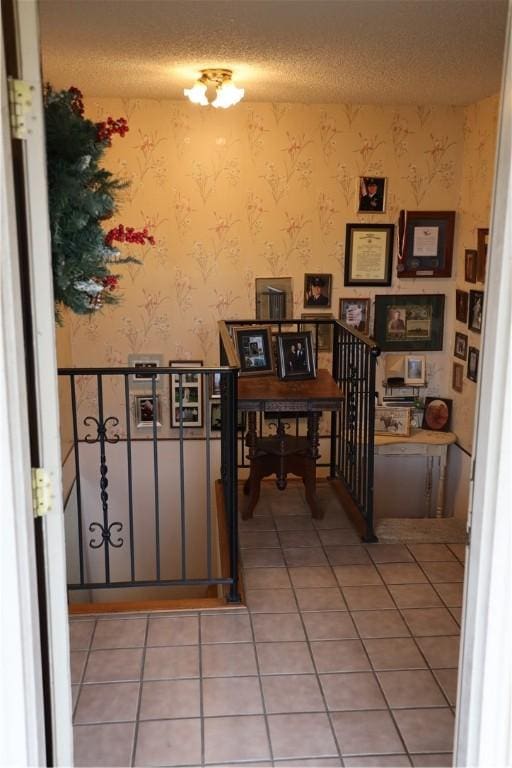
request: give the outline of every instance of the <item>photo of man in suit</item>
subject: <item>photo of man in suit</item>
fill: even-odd
[[[360,184],[359,211],[364,212],[382,213],[384,210],[384,187],[385,179],[373,177],[360,177]]]
[[[305,297],[304,306],[321,306],[326,307],[330,306],[330,276],[314,275],[306,275]]]

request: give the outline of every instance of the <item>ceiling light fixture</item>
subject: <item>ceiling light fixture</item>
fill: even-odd
[[[201,76],[190,89],[185,88],[184,93],[192,103],[204,106],[210,104],[216,108],[227,108],[236,104],[243,98],[245,92],[243,88],[238,88],[232,79],[232,71],[228,69],[205,69],[201,71]],[[211,86],[215,87],[216,91],[216,95],[214,100],[210,102],[207,97],[207,89]]]

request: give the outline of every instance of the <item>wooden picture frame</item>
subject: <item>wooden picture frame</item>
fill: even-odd
[[[467,323],[468,319],[468,309],[469,295],[467,291],[456,289],[456,320],[465,324]]]
[[[426,378],[426,356],[410,355],[406,355],[404,362],[404,384],[412,386],[423,387],[425,386]]]
[[[468,335],[456,331],[455,335],[454,350],[453,355],[460,359],[465,360],[467,359],[468,339]]]
[[[327,309],[331,307],[332,278],[332,274],[324,273],[306,273],[304,276],[304,299],[303,304],[304,308],[319,308],[323,307]]]
[[[468,328],[475,333],[481,333],[482,327],[483,313],[484,291],[470,290],[469,295],[468,324]]]
[[[344,282],[345,286],[387,286],[391,285],[394,230],[394,224],[373,224],[347,223],[346,228],[345,263]]]
[[[313,348],[320,352],[332,352],[333,346],[333,326],[332,322],[323,322],[316,324],[310,321],[318,320],[323,321],[333,321],[335,316],[331,313],[316,314],[310,313],[302,313],[301,316],[302,319],[310,322],[301,323],[299,330],[302,332],[307,331],[311,332],[313,341]]]
[[[385,212],[386,194],[387,179],[385,177],[367,176],[361,176],[358,180],[358,192],[357,213],[367,213],[380,214]]]
[[[477,279],[477,259],[478,257],[477,250],[471,249],[465,249],[465,281],[471,283],[476,283]]]
[[[489,235],[489,228],[477,228],[477,259],[476,280],[479,282],[485,282],[485,281],[488,247]]]
[[[424,411],[422,428],[437,431],[449,431],[452,407],[452,399],[436,397],[426,397]]]
[[[170,375],[170,409],[171,415],[170,424],[171,428],[201,428],[203,424],[203,375],[192,371],[203,366],[203,360],[169,360],[169,367],[173,367],[190,370]]]
[[[294,311],[293,304],[292,277],[257,277],[255,283],[256,320],[283,320],[287,318],[293,318]]]
[[[463,391],[464,367],[462,364],[454,362],[452,370],[452,388],[456,391],[460,393]]]
[[[418,294],[414,295],[402,294],[390,295],[375,295],[375,311],[374,336],[378,346],[384,351],[439,351],[443,349],[443,339],[445,294]]]
[[[479,353],[479,349],[473,346],[469,346],[468,351],[467,374],[467,378],[472,381],[476,383],[478,379]]]
[[[371,304],[369,298],[349,297],[341,297],[339,300],[339,319],[347,325],[351,326],[355,330],[367,336],[370,334],[370,312]]]
[[[397,269],[398,278],[442,278],[451,277],[452,271],[453,247],[455,216],[455,211],[415,211],[401,210],[399,218],[399,249]]]
[[[135,423],[137,429],[152,429],[154,425],[158,428],[161,427],[161,413],[160,396],[151,394],[142,394],[138,395],[134,395],[134,403]],[[154,406],[154,398],[156,398],[156,409]]]
[[[240,375],[261,375],[274,373],[274,361],[273,357],[271,328],[268,326],[235,326],[233,329],[234,340],[238,351],[240,363]]]
[[[138,353],[128,354],[128,366],[132,368],[139,368],[141,372],[130,375],[130,383],[131,387],[136,389],[145,388],[151,388],[153,380],[155,381],[157,388],[161,388],[162,380],[161,375],[155,370],[163,366],[163,354]]]
[[[375,406],[375,434],[399,436],[410,436],[411,409],[404,407]]]
[[[301,332],[292,332],[280,333],[276,335],[277,347],[278,373],[280,379],[293,380],[315,378],[316,374],[315,367],[315,361],[313,353],[311,332],[307,331]]]

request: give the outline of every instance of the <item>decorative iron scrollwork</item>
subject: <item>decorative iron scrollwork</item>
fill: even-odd
[[[96,549],[108,544],[115,548],[120,548],[124,542],[123,538],[119,537],[117,542],[112,541],[112,529],[116,528],[119,535],[123,528],[123,524],[120,522],[112,522],[107,528],[98,522],[94,522],[89,525],[89,530],[92,534],[96,528],[99,528],[101,532],[101,541],[96,542],[95,539],[91,539],[89,543],[89,547]]]
[[[92,423],[96,424],[97,434],[93,439],[89,434],[85,436],[84,441],[90,444],[94,444],[102,440],[108,443],[114,444],[118,442],[120,438],[119,434],[114,434],[112,438],[109,438],[107,434],[108,426],[111,421],[111,427],[116,427],[119,423],[119,419],[115,417],[108,417],[105,420],[101,421],[91,416],[85,418],[83,423],[87,426]]]

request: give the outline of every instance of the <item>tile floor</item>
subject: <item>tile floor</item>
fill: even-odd
[[[254,519],[239,524],[247,607],[222,612],[202,611],[72,618],[70,622],[75,734],[75,765],[80,766],[319,766],[451,766],[464,552],[463,545],[427,544],[362,544],[326,486],[320,485],[319,495],[325,508],[325,519],[312,521],[299,484],[290,486],[284,495],[266,485]]]

